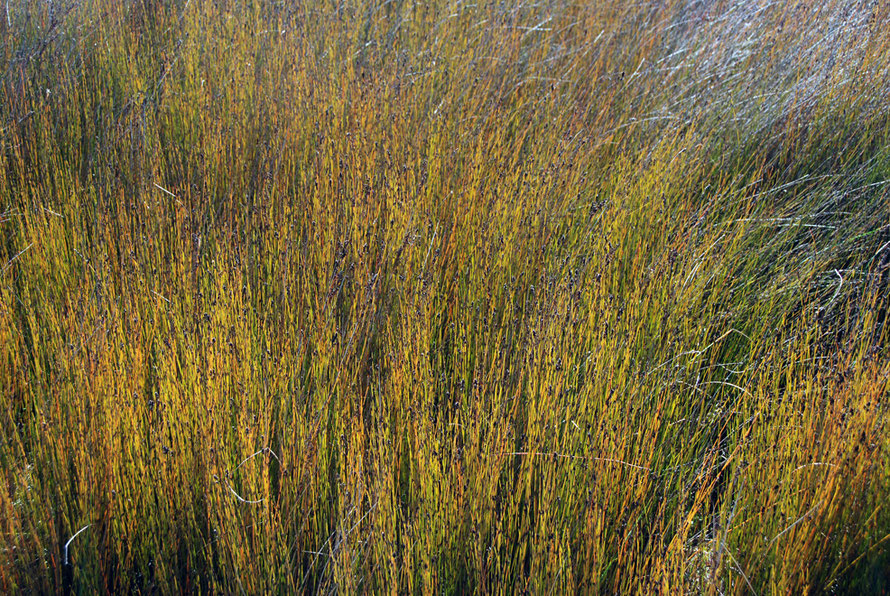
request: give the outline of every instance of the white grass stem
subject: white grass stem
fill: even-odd
[[[87,524],[76,532],[73,536],[70,537],[64,546],[64,564],[67,565],[69,564],[68,558],[68,554],[69,546],[74,539],[81,533],[87,529],[91,526],[91,524]]]

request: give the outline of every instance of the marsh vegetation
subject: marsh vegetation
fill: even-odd
[[[856,593],[886,589],[890,550],[887,314],[890,259],[890,5],[884,1],[490,1],[26,0],[10,3],[0,47],[0,591],[287,593]]]

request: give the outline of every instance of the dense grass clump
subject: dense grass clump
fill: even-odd
[[[434,1],[29,0],[9,3],[0,30],[0,591],[458,593],[860,593],[890,586],[890,404],[887,311],[890,288],[890,13],[888,2],[711,0],[490,2]]]

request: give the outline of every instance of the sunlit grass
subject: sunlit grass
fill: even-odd
[[[855,593],[885,589],[890,552],[887,315],[890,256],[890,10],[881,2],[478,2],[343,2],[32,0],[12,4],[0,40],[0,483],[0,591],[25,591],[511,593]]]

